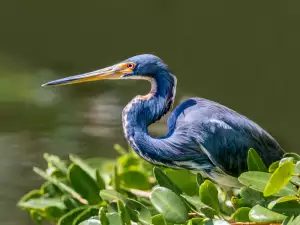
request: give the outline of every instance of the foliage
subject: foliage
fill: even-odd
[[[248,171],[240,175],[239,180],[244,186],[240,189],[229,189],[218,185],[204,177],[200,173],[194,174],[188,171],[154,167],[140,158],[131,149],[127,150],[116,144],[115,148],[120,155],[116,160],[97,158],[84,160],[76,156],[71,155],[68,160],[63,160],[56,156],[47,154],[43,155],[48,165],[46,170],[34,168],[35,172],[47,181],[39,189],[29,192],[19,201],[18,206],[29,212],[32,218],[36,223],[41,224],[46,221],[61,225],[127,225],[132,224],[151,225],[170,225],[175,224],[198,225],[260,224],[277,224],[300,225],[300,201],[299,197],[300,173],[300,156],[294,153],[288,153],[279,161],[273,163],[268,169],[254,149],[250,149],[248,155]]]

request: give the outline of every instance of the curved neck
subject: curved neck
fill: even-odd
[[[126,139],[130,140],[129,139],[135,136],[137,132],[148,134],[147,127],[151,124],[158,120],[165,114],[169,111],[172,106],[174,102],[176,87],[176,77],[172,75],[166,71],[162,71],[153,78],[146,79],[151,82],[151,90],[148,95],[142,96],[138,96],[133,99],[124,109],[122,114],[123,126],[124,131]]]

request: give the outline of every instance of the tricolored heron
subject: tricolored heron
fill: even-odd
[[[244,116],[218,103],[202,98],[191,98],[178,105],[170,115],[168,119],[168,132],[165,136],[158,138],[150,137],[147,127],[158,120],[169,111],[174,102],[176,87],[176,78],[171,72],[168,66],[159,57],[149,54],[144,54],[132,57],[112,66],[85,74],[77,75],[52,81],[42,85],[62,85],[108,79],[138,79],[151,81],[151,91],[145,96],[138,95],[125,107],[122,113],[122,120],[125,137],[137,154],[150,163],[177,169],[182,168],[202,172],[217,182],[230,186],[236,186],[234,177],[247,170],[247,153],[250,148],[254,148],[267,166],[282,157],[283,152],[280,146],[272,136],[258,125]]]

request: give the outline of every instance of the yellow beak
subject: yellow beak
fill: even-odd
[[[102,69],[87,73],[68,77],[48,82],[42,85],[43,86],[50,86],[50,85],[54,86],[72,84],[85,82],[101,80],[108,79],[118,79],[122,78],[123,75],[130,73],[132,73],[132,69],[126,67],[127,63],[122,63]]]

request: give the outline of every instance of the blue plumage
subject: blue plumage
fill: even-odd
[[[145,96],[136,96],[124,109],[122,115],[123,126],[125,137],[136,152],[143,158],[153,164],[176,168],[183,168],[202,172],[218,182],[227,185],[237,186],[234,177],[247,170],[247,153],[250,148],[254,148],[262,158],[267,166],[282,157],[283,153],[280,146],[272,136],[255,123],[244,116],[220,104],[201,98],[191,98],[178,105],[171,114],[168,120],[168,132],[165,136],[158,138],[151,137],[148,132],[148,126],[158,120],[169,111],[174,102],[176,87],[176,78],[165,63],[159,58],[153,55],[147,54],[132,57],[116,65],[86,74],[61,79],[47,83],[46,85],[59,85],[105,79],[142,79],[150,81],[152,85],[150,93]]]

